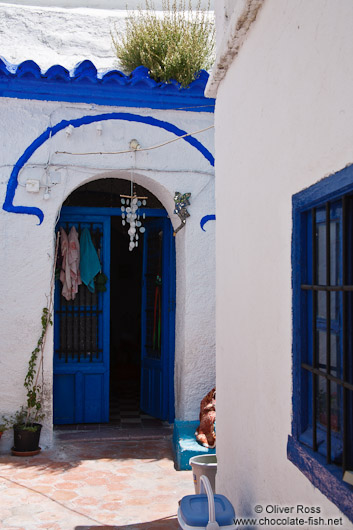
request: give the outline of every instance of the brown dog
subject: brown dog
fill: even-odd
[[[200,426],[197,428],[195,433],[196,439],[202,446],[209,448],[214,448],[216,445],[215,422],[216,418],[216,388],[213,388],[202,400],[200,406]]]

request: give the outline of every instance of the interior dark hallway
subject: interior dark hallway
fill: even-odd
[[[141,297],[143,238],[140,239],[140,245],[131,252],[129,250],[129,238],[126,228],[122,224],[120,217],[111,217],[111,263],[110,310],[111,319],[110,324],[110,423],[122,423],[139,424],[141,420],[140,407],[140,382],[141,330]]]

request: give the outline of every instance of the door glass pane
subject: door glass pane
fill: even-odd
[[[147,261],[147,269],[145,277],[146,285],[146,348],[147,356],[151,358],[160,359],[161,355],[162,329],[162,291],[163,287],[162,270],[162,255],[163,231],[157,230],[148,234]]]

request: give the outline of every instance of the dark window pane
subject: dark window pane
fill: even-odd
[[[331,333],[331,373],[333,376],[341,378],[342,376],[341,350],[340,345],[340,338],[339,334]]]
[[[326,285],[326,224],[318,224],[316,228],[317,232],[317,280],[319,285]]]
[[[326,402],[327,387],[326,383],[326,379],[323,377],[318,377],[318,391],[316,403],[317,409],[317,422],[321,427],[326,427],[327,423]]]
[[[330,303],[331,311],[330,309],[331,316],[331,320],[334,321],[338,321],[339,319],[339,309],[340,297],[340,293],[339,293],[335,291],[330,293]]]
[[[340,236],[339,232],[340,226],[338,221],[331,221],[330,226],[330,281],[331,285],[339,285],[339,271],[340,241]]]
[[[342,388],[334,382],[331,382],[331,428],[333,432],[340,432],[342,428],[342,413],[341,409],[342,405]]]
[[[321,330],[317,330],[317,350],[318,356],[317,354],[318,365],[321,370],[326,370],[326,331]]]
[[[326,319],[326,292],[322,291],[318,291],[317,294],[317,317],[322,319]]]

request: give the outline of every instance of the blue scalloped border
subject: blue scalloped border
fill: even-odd
[[[94,104],[162,109],[179,109],[198,112],[214,112],[215,99],[204,97],[204,91],[209,75],[204,69],[199,72],[197,79],[186,88],[182,88],[175,80],[170,83],[158,83],[149,77],[147,68],[141,66],[135,69],[129,76],[117,70],[109,70],[99,73],[91,61],[85,60],[77,64],[72,72],[59,65],[55,65],[43,72],[34,60],[27,60],[18,65],[12,64],[0,56],[0,97],[54,101],[81,102]]]

